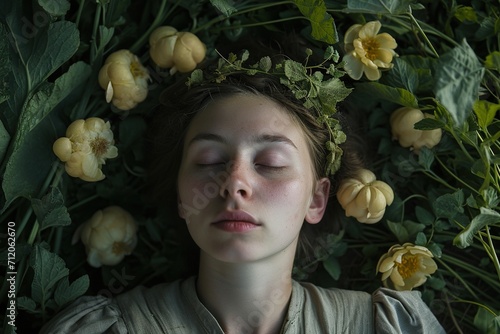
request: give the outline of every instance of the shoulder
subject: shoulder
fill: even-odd
[[[397,291],[384,288],[380,288],[372,294],[374,309],[375,325],[377,333],[410,333],[435,334],[446,333],[431,311],[421,298],[421,293],[418,291]]]
[[[40,334],[67,333],[135,333],[137,328],[144,326],[151,328],[150,333],[162,333],[162,326],[163,320],[154,315],[160,312],[161,308],[167,306],[166,301],[175,308],[177,300],[182,299],[180,290],[181,280],[170,283],[157,285],[150,288],[139,286],[129,291],[112,298],[101,296],[85,296],[79,298],[60,312],[42,328]]]

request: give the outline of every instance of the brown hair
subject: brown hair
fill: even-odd
[[[335,193],[341,180],[354,174],[362,165],[359,152],[360,148],[358,137],[352,133],[347,116],[340,112],[336,114],[348,139],[341,147],[344,151],[340,170],[333,176],[325,174],[326,160],[326,151],[325,144],[329,135],[328,130],[316,121],[316,117],[295,98],[290,90],[279,83],[276,78],[265,75],[259,75],[251,76],[243,74],[236,74],[227,77],[222,83],[209,83],[188,89],[183,80],[180,80],[165,90],[160,98],[161,104],[151,120],[149,130],[150,138],[148,147],[149,157],[149,181],[152,197],[161,206],[170,208],[169,212],[177,212],[177,177],[182,156],[183,142],[187,129],[193,117],[211,101],[237,94],[253,94],[265,96],[276,102],[286,110],[303,130],[308,142],[316,179],[324,177],[329,177],[331,181],[331,194]],[[326,233],[333,233],[339,225],[338,205],[329,201],[328,213],[318,225],[304,224],[300,236],[297,257],[314,258],[315,244],[318,238],[324,237]]]

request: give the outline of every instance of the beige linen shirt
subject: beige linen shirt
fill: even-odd
[[[203,333],[218,334],[224,333],[217,321],[199,300],[196,293],[196,277],[185,279],[148,288],[141,286],[112,299],[101,296],[79,298],[44,326],[40,334],[67,333],[83,334],[98,333],[138,333],[158,334],[162,333],[191,334]],[[399,292],[382,288],[371,294],[356,291],[320,288],[312,284],[293,281],[293,288],[287,316],[283,325],[281,334],[322,334],[351,333],[359,334],[370,333],[419,333],[440,334],[445,332],[432,313],[421,299],[419,291]],[[252,322],[260,315],[254,314],[247,319],[241,319],[245,333],[251,333]],[[260,316],[265,316],[265,305]]]

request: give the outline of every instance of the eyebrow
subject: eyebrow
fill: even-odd
[[[269,134],[264,134],[260,135],[253,136],[248,142],[255,143],[283,143],[289,145],[294,148],[298,149],[296,145],[290,139],[285,136],[281,135]],[[196,142],[203,141],[213,141],[224,144],[228,144],[230,142],[226,138],[217,134],[211,133],[199,133],[192,138],[188,143],[188,147]]]

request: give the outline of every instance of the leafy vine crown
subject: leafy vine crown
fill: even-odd
[[[316,65],[308,65],[309,59],[314,52],[310,49],[306,49],[306,57],[304,63],[288,59],[273,63],[269,56],[262,57],[258,62],[252,65],[243,64],[249,59],[249,50],[244,50],[240,57],[232,53],[226,58],[219,54],[220,58],[214,68],[204,70],[196,69],[189,76],[186,83],[189,88],[209,83],[222,83],[228,76],[238,74],[254,75],[259,74],[276,77],[280,83],[291,91],[297,100],[301,101],[304,107],[313,113],[318,124],[326,128],[329,133],[329,138],[325,144],[327,152],[325,171],[325,175],[333,175],[339,170],[343,151],[340,146],[347,139],[339,122],[334,116],[337,111],[336,105],[349,95],[352,89],[345,86],[344,82],[340,78],[346,73],[339,69],[341,64],[338,64],[339,54],[332,46],[328,46],[324,52],[323,61]]]

